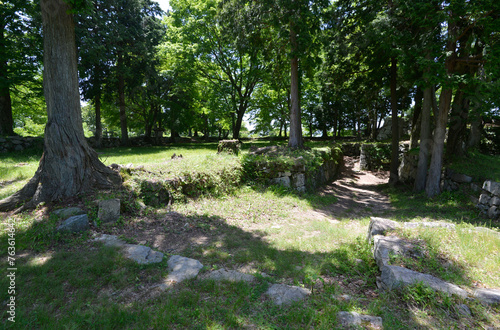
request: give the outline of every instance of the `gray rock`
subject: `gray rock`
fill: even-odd
[[[490,305],[499,304],[500,302],[500,289],[478,289],[474,291],[474,297],[481,301],[482,302]]]
[[[485,181],[483,184],[483,189],[493,194],[494,195],[500,196],[500,184],[499,182],[489,181]]]
[[[111,199],[109,200],[103,200],[99,201],[98,206],[98,216],[99,220],[103,223],[114,222],[118,221],[118,220],[120,216],[120,200],[118,199]]]
[[[163,253],[155,251],[148,247],[141,245],[125,244],[123,247],[125,257],[134,261],[140,264],[145,264],[158,263],[163,260]]]
[[[479,200],[479,204],[482,204],[489,205],[489,203],[491,199],[491,197],[486,193],[484,193],[480,195]]]
[[[465,298],[469,295],[467,292],[456,285],[446,282],[431,275],[421,273],[397,266],[383,266],[380,281],[381,289],[386,289],[390,290],[402,286],[409,286],[421,282],[426,285],[437,291],[440,291],[449,295],[453,294]]]
[[[458,183],[471,183],[472,181],[472,177],[463,174],[457,173],[452,173],[450,177],[451,179],[452,180]]]
[[[94,241],[97,242],[101,242],[106,246],[115,246],[120,247],[125,245],[126,243],[122,240],[120,240],[117,236],[113,235],[103,234],[101,236],[94,238],[93,242]]]
[[[299,301],[304,299],[311,294],[311,291],[307,289],[295,286],[291,286],[282,284],[274,284],[269,287],[265,294],[269,296],[273,300],[276,305],[286,305],[296,301]]]
[[[236,282],[240,281],[247,282],[253,282],[255,279],[255,277],[251,275],[232,270],[219,269],[212,272],[207,275],[206,278],[218,281],[225,281]]]
[[[290,181],[290,177],[286,176],[285,177],[281,177],[273,179],[272,181],[275,185],[276,184],[286,187],[290,187],[291,183]]]
[[[299,174],[294,174],[292,177],[292,179],[294,187],[300,187],[305,185],[305,175],[302,173],[297,173]]]
[[[461,304],[456,306],[456,311],[457,309],[458,314],[465,316],[471,316],[471,312],[470,308],[466,305],[465,304]]]
[[[499,206],[500,204],[500,197],[494,196],[496,197],[493,197],[490,201],[490,205],[493,206]]]
[[[177,255],[173,255],[168,261],[168,266],[170,273],[166,280],[167,284],[170,283],[178,283],[183,281],[189,279],[196,277],[203,266],[198,260],[188,258]]]
[[[455,230],[456,227],[455,224],[448,223],[442,222],[408,222],[403,224],[404,228],[416,228],[420,227],[435,228],[445,228],[451,230]]]
[[[372,329],[383,329],[383,322],[381,317],[377,317],[373,316],[360,314],[355,312],[348,312],[342,311],[337,313],[337,320],[340,325],[345,328],[351,328],[368,327]]]
[[[370,242],[373,236],[378,235],[384,235],[387,231],[391,231],[394,230],[400,226],[400,224],[399,223],[388,219],[375,217],[371,217],[370,224],[369,224],[367,240]]]
[[[496,206],[491,206],[488,210],[488,217],[491,219],[495,219],[499,217],[500,215],[500,208]]]
[[[420,254],[416,249],[414,245],[406,241],[395,236],[386,236],[375,235],[374,238],[373,255],[379,268],[382,269],[386,265],[390,265],[390,255],[415,255],[419,256]]]
[[[71,216],[85,214],[85,212],[81,209],[77,207],[69,207],[67,208],[59,209],[52,212],[54,214],[60,218],[62,219],[66,219]]]
[[[84,214],[82,215],[78,215],[70,217],[64,221],[63,220],[62,224],[57,227],[57,231],[64,232],[79,232],[84,231],[89,229],[88,215]]]

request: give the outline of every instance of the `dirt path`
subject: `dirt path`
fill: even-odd
[[[338,202],[311,212],[314,213],[319,213],[334,219],[350,219],[367,216],[381,216],[391,212],[393,208],[390,203],[388,196],[381,192],[379,186],[388,182],[388,172],[380,172],[374,173],[359,170],[359,163],[358,159],[348,157],[344,157],[345,167],[342,171],[340,178],[331,184],[324,187],[319,193],[325,195],[332,194],[338,198]]]

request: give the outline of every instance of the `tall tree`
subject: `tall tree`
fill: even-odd
[[[45,131],[44,150],[37,170],[33,178],[19,191],[10,197],[0,201],[0,210],[4,211],[15,208],[18,203],[29,200],[22,208],[28,208],[33,207],[42,202],[52,201],[76,195],[94,188],[111,188],[121,184],[121,179],[118,174],[114,172],[99,161],[97,154],[88,145],[84,137],[81,115],[74,23],[71,6],[61,0],[41,0],[44,47],[44,90],[47,107],[48,120]]]

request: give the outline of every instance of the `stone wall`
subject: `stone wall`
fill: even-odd
[[[39,137],[30,137],[12,136],[9,137],[0,137],[0,153],[13,152],[20,152],[26,149],[31,148],[43,148],[43,138]]]
[[[496,219],[500,218],[500,182],[489,181],[485,181],[483,184],[480,196],[478,200],[477,207],[485,214],[492,219]]]

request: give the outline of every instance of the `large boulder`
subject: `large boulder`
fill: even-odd
[[[167,278],[167,283],[177,283],[189,279],[196,277],[203,266],[198,260],[188,258],[177,255],[173,255],[168,261],[168,266],[170,273]]]

